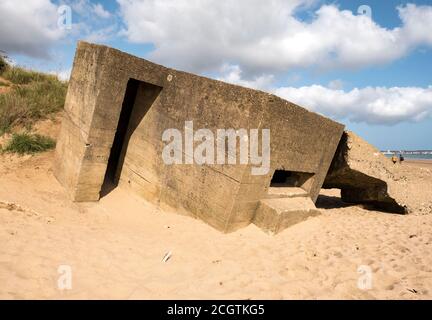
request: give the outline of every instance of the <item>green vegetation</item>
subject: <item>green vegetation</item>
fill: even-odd
[[[0,76],[3,80],[0,79],[0,86],[7,86],[11,88],[0,94],[0,136],[7,132],[13,132],[23,128],[30,129],[35,121],[44,119],[61,110],[64,104],[67,88],[67,84],[58,80],[56,76],[25,69],[24,68],[12,66],[8,64],[6,55],[0,51]],[[55,147],[55,141],[49,137],[28,132],[29,133],[13,133],[10,139],[3,148],[0,145],[0,152],[12,152],[20,154],[32,154],[45,151]]]
[[[55,79],[46,81],[38,82],[25,86],[19,86],[15,87],[10,91],[4,94],[0,95],[0,135],[5,132],[10,130],[13,125],[21,125],[29,129],[34,121],[45,118],[51,114],[61,110],[64,104],[66,91],[66,85]]]
[[[3,150],[3,152],[11,152],[21,154],[21,155],[26,154],[32,154],[45,151],[54,148],[56,144],[54,140],[49,137],[44,136],[36,134],[23,133],[19,134],[13,134],[11,139],[8,143]]]
[[[15,84],[28,84],[34,82],[39,82],[57,80],[56,76],[42,73],[25,69],[20,67],[8,67],[0,74],[3,78],[8,80]]]
[[[0,95],[0,136],[5,132],[9,132],[15,126],[20,126],[29,129],[35,121],[46,118],[50,115],[61,110],[64,104],[67,88],[67,84],[58,80],[56,76],[28,70],[18,67],[8,66],[5,59],[1,58],[0,63],[0,76],[12,82],[11,90]],[[2,62],[6,63],[6,67],[1,68]]]

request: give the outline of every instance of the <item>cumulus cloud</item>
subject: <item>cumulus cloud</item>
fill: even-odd
[[[17,1],[13,0],[2,0],[0,3],[0,49],[10,54],[22,54],[34,57],[45,58],[49,55],[49,49],[54,42],[62,38],[64,34],[64,30],[58,27],[58,23],[59,15],[57,11],[59,8],[48,0]]]
[[[141,43],[154,43],[155,49],[149,57],[159,62],[198,72],[216,70],[226,64],[240,65],[248,77],[264,72],[282,72],[294,67],[354,68],[390,62],[402,57],[415,48],[422,45],[432,46],[432,6],[418,6],[410,4],[397,9],[401,20],[401,26],[391,29],[383,28],[366,15],[355,15],[351,11],[341,10],[336,5],[322,5],[315,13],[311,20],[305,21],[298,18],[297,12],[312,1],[298,0],[274,0],[270,1],[250,0],[225,1],[213,0],[192,1],[187,0],[117,0],[126,26],[125,33],[130,41]]]
[[[337,120],[349,120],[353,122],[362,122],[372,124],[378,124],[391,125],[406,121],[418,122],[432,116],[432,86],[424,88],[418,87],[377,87],[355,88],[349,91],[343,90],[344,83],[338,79],[329,82],[328,86],[315,85],[299,87],[276,87],[273,75],[264,75],[256,77],[251,80],[242,79],[242,72],[240,66],[224,66],[223,71],[223,76],[217,79],[230,83],[273,93],[283,98],[299,105],[307,109]]]
[[[313,16],[306,21],[298,18],[301,6],[313,4],[300,0],[289,1],[283,0],[262,1],[239,0],[230,2],[213,0],[193,1],[188,0],[144,1],[118,0],[126,27],[125,33],[130,41],[141,43],[151,43],[156,47],[149,57],[159,62],[197,72],[210,71],[220,72],[220,80],[248,87],[269,91],[312,110],[336,119],[370,123],[393,124],[404,121],[419,121],[432,115],[432,87],[369,87],[345,91],[341,80],[331,81],[328,86],[314,85],[300,88],[288,87],[277,88],[274,84],[277,76],[292,68],[313,67],[326,69],[335,68],[355,68],[386,63],[399,59],[420,46],[432,46],[432,6],[418,6],[410,4],[396,8],[401,21],[400,26],[390,29],[380,26],[367,15],[355,15],[351,11],[341,10],[336,5],[324,5],[318,8]]]
[[[432,85],[426,88],[416,87],[368,87],[359,89],[357,88],[347,91],[329,88],[318,85],[312,85],[298,88],[290,87],[283,87],[271,90],[277,95],[305,107],[312,111],[317,112],[336,119],[347,119],[353,122],[364,122],[374,124],[394,124],[405,121],[420,121],[432,115]]]
[[[62,0],[55,4],[53,0],[28,0],[24,1],[8,0],[0,0],[0,49],[10,54],[20,54],[36,58],[49,58],[51,49],[59,44],[58,40],[67,39],[74,40],[78,38],[98,42],[106,41],[118,33],[118,29],[117,24],[112,22],[113,15],[103,7],[102,3],[93,3],[88,0]],[[64,11],[59,10],[63,4],[71,8],[73,25],[71,29],[66,29],[58,23],[64,23]]]
[[[275,86],[277,78],[292,68],[356,68],[378,64],[388,63],[403,57],[416,48],[432,46],[432,6],[418,6],[410,4],[396,8],[401,21],[400,26],[390,29],[380,26],[365,15],[357,15],[333,5],[323,5],[317,8],[318,0],[238,0],[234,1],[200,0],[117,0],[125,27],[122,33],[132,42],[153,44],[155,49],[149,56],[152,60],[191,71],[218,74],[220,80],[271,92],[301,105],[309,109],[340,120],[346,119],[359,122],[393,124],[404,121],[419,121],[432,115],[432,87],[369,87],[344,90],[344,83],[340,80],[331,81],[327,86],[315,85],[297,88]],[[0,49],[10,54],[20,54],[40,58],[47,58],[50,48],[66,35],[64,29],[58,27],[58,7],[53,0],[30,0],[26,1],[0,0]],[[72,39],[79,38],[103,43],[118,34],[118,16],[106,10],[102,4],[85,0],[62,0],[58,3],[72,6],[74,23],[73,28],[67,35]],[[315,8],[314,14],[306,20],[300,18],[298,13],[305,9]],[[61,79],[69,78],[70,69],[57,73]]]

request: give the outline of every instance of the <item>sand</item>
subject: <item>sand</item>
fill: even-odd
[[[322,214],[290,228],[275,236],[269,236],[253,225],[231,234],[222,234],[197,220],[161,209],[118,187],[98,203],[75,204],[69,201],[66,194],[54,177],[51,168],[53,151],[39,155],[20,157],[0,154],[0,299],[291,299],[432,299],[432,195],[432,171],[430,166],[407,163],[400,166],[407,179],[407,190],[419,203],[417,211],[405,216],[383,213],[341,203],[337,190],[323,190],[318,202]],[[71,289],[61,290],[58,285],[61,268],[66,265],[71,268],[72,276]],[[357,285],[364,275],[358,271],[371,269],[370,288]],[[40,131],[59,124],[46,123],[38,127]],[[165,263],[161,260],[170,251],[172,256]],[[54,135],[56,130],[45,130]]]
[[[432,169],[432,160],[421,160],[409,159],[411,160],[406,160],[402,163],[405,165],[407,165],[413,167],[418,167],[428,169]]]

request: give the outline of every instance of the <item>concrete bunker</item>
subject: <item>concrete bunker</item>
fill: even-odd
[[[95,201],[118,185],[129,190],[162,207],[167,207],[201,220],[223,232],[230,232],[254,223],[268,232],[276,233],[291,225],[319,213],[314,205],[343,132],[343,125],[268,93],[233,85],[164,67],[105,46],[79,42],[76,53],[68,89],[62,126],[56,149],[55,175],[74,201]],[[255,175],[251,173],[252,164],[206,164],[188,163],[168,165],[162,159],[164,144],[161,138],[166,129],[182,130],[188,121],[193,121],[195,128],[204,128],[214,132],[221,128],[243,129],[247,132],[267,129],[271,132],[270,155],[270,169],[267,174]],[[282,186],[275,187],[281,169],[286,173]],[[195,156],[186,149],[181,152],[185,160]]]

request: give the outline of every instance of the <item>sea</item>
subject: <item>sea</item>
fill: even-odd
[[[390,151],[390,153],[387,151],[382,153],[386,156],[390,158],[395,154],[398,156],[400,155],[398,154],[402,154],[405,159],[425,160],[431,160],[432,162],[432,150],[427,150],[423,151]]]

